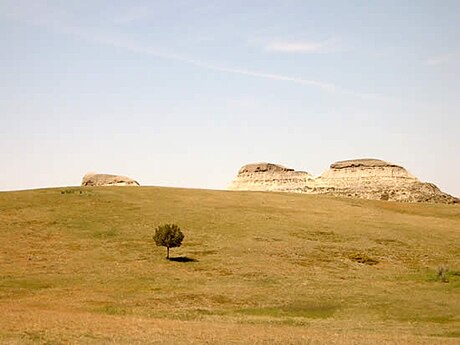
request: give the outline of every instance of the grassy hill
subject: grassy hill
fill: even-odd
[[[199,190],[150,187],[103,187],[99,188],[66,188],[0,193],[0,343],[92,344],[111,343],[201,344],[205,343],[358,344],[459,344],[460,333],[460,205],[405,204],[337,198],[311,195]],[[166,248],[155,247],[152,238],[155,226],[167,222],[179,223],[185,234],[184,246],[170,250],[176,261],[165,261]],[[436,277],[439,265],[448,265],[447,282],[442,282]]]

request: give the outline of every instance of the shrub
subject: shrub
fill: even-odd
[[[352,253],[348,255],[350,260],[363,264],[370,265],[370,266],[378,264],[379,262],[378,260],[368,256],[366,254],[360,253]]]
[[[166,259],[169,259],[169,249],[175,247],[180,247],[184,238],[184,235],[181,230],[177,224],[164,224],[157,227],[153,236],[153,238],[157,246],[163,246],[167,248],[167,254]]]
[[[449,282],[447,274],[449,270],[447,266],[446,265],[442,265],[437,268],[437,278],[442,282]]]

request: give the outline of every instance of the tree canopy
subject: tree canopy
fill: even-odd
[[[184,238],[184,234],[182,232],[180,228],[177,224],[164,224],[157,227],[153,236],[153,238],[157,246],[163,246],[167,248],[167,254],[166,258],[169,259],[169,249],[175,247],[180,247]]]

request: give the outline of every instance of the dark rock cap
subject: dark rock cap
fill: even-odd
[[[403,169],[401,166],[381,160],[377,159],[369,158],[365,158],[363,159],[359,159],[339,161],[332,164],[331,164],[330,168],[333,169],[339,169],[355,167],[395,167]]]
[[[268,171],[273,172],[294,171],[294,169],[288,168],[281,165],[270,163],[264,162],[260,162],[262,163],[254,163],[245,165],[239,170],[239,174],[244,173],[266,172]]]

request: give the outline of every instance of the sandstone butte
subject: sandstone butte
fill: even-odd
[[[136,181],[130,178],[125,176],[106,174],[87,173],[83,178],[81,185],[84,186],[139,186],[140,184]]]
[[[460,203],[459,199],[443,192],[433,184],[422,182],[402,167],[379,159],[358,159],[335,162],[331,165],[329,169],[316,178],[307,172],[299,171],[276,164],[268,163],[254,163],[243,166],[239,171],[237,177],[233,180],[228,189],[243,191],[259,191],[292,192],[312,194],[322,194],[378,200],[387,200],[403,202],[414,202],[443,203],[447,204]]]

